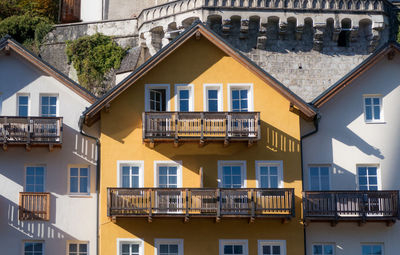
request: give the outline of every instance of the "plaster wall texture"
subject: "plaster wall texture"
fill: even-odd
[[[102,2],[104,0],[83,0],[85,1],[81,1],[81,20],[85,22],[92,21],[97,21],[102,20],[102,7],[103,9]]]
[[[397,53],[393,61],[385,57],[370,69],[361,75],[324,105],[320,108],[321,120],[318,133],[303,140],[304,170],[304,183],[306,190],[309,190],[309,166],[315,164],[326,164],[331,166],[330,175],[331,190],[357,190],[357,165],[362,164],[378,165],[378,174],[380,171],[379,190],[400,190],[399,182],[400,174],[398,170],[400,148],[400,144],[396,139],[400,124],[398,113],[400,97],[400,75],[398,70],[400,63],[400,58]],[[337,255],[352,254],[360,254],[360,242],[384,242],[385,254],[395,255],[400,247],[399,243],[394,239],[400,232],[399,223],[387,228],[384,223],[378,224],[367,223],[361,229],[351,223],[339,223],[337,227],[331,227],[327,224],[311,222],[307,230],[307,247],[311,254],[311,244],[315,242],[337,242]],[[366,124],[364,120],[363,95],[380,95],[383,99],[383,105],[384,123]]]
[[[30,116],[39,116],[39,102],[40,94],[58,94],[59,116],[63,117],[63,143],[61,148],[54,148],[51,152],[45,147],[32,147],[30,152],[23,147],[8,146],[8,151],[0,151],[0,209],[0,244],[2,248],[1,254],[22,254],[23,241],[32,240],[45,241],[45,254],[65,254],[67,241],[85,241],[89,242],[90,253],[96,253],[96,193],[95,189],[96,171],[96,147],[95,142],[80,135],[78,125],[79,116],[90,103],[67,87],[38,69],[11,50],[11,56],[0,55],[0,74],[3,79],[0,83],[1,101],[1,116],[16,116],[17,93],[28,93],[30,97]],[[45,165],[45,191],[50,193],[50,221],[18,221],[19,192],[25,191],[25,168],[29,165]],[[81,165],[90,167],[90,193],[86,196],[74,196],[68,193],[68,167],[73,165]]]

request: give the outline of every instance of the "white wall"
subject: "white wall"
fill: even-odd
[[[304,140],[303,145],[305,188],[309,190],[309,164],[328,164],[332,166],[331,179],[331,190],[356,190],[357,164],[376,164],[380,166],[382,190],[400,190],[400,173],[399,169],[400,161],[400,144],[399,140],[400,120],[400,74],[399,70],[400,64],[400,57],[397,53],[395,57],[391,62],[385,57],[368,71],[360,76],[347,87],[334,97],[320,109],[321,119],[318,133]],[[307,243],[308,253],[312,255],[311,246],[312,242],[337,242],[336,255],[355,254],[361,254],[360,242],[385,242],[385,255],[396,255],[400,247],[400,243],[396,241],[400,233],[400,222],[390,227],[386,227],[385,223],[374,224],[366,223],[362,228],[352,223],[339,223],[336,227],[332,227],[328,224],[311,222],[307,229]],[[364,94],[381,94],[383,98],[384,124],[366,124],[364,120],[363,98]]]
[[[74,240],[89,241],[90,254],[95,254],[96,248],[96,195],[95,191],[96,169],[96,149],[95,142],[80,135],[78,127],[79,116],[90,103],[59,82],[34,67],[12,51],[10,56],[5,56],[0,52],[0,89],[2,101],[1,106],[1,115],[16,116],[16,93],[30,93],[31,103],[30,116],[39,116],[39,93],[59,94],[59,116],[64,117],[63,124],[63,141],[62,148],[56,148],[51,152],[46,148],[31,147],[31,151],[27,151],[22,147],[15,147],[9,146],[7,151],[0,150],[0,240],[1,254],[22,254],[22,240],[41,240],[45,242],[45,254],[66,254],[66,244],[68,240]],[[40,164],[46,165],[45,190],[51,193],[51,209],[49,222],[37,221],[18,221],[19,192],[24,191],[25,179],[25,165]],[[82,164],[90,167],[90,196],[73,197],[68,194],[68,168],[69,164]]]
[[[104,0],[82,0],[81,3],[81,19],[83,22],[94,21],[101,21],[102,19],[102,8],[103,6],[102,1]]]

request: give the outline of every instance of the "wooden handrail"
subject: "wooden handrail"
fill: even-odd
[[[253,217],[282,217],[289,218],[294,217],[294,189],[252,189],[196,188],[108,188],[108,216],[112,217],[127,216],[133,217],[138,216],[146,217],[159,216],[168,217],[166,216],[199,217]]]
[[[50,221],[50,193],[46,192],[20,192],[19,205],[19,220],[37,220]]]

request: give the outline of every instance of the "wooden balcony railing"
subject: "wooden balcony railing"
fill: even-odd
[[[304,192],[303,200],[304,212],[304,217],[306,221],[329,221],[333,222],[342,221],[357,221],[361,222],[372,221],[380,221],[395,222],[398,217],[398,211],[399,195],[398,191],[312,191],[308,192]]]
[[[50,193],[28,192],[20,192],[19,205],[19,220],[36,220],[49,221],[50,217]]]
[[[63,122],[61,117],[12,117],[0,116],[0,144],[7,145],[15,144],[36,145],[62,145],[62,138]]]
[[[170,188],[166,189],[158,188],[108,188],[108,216],[113,218],[120,217],[147,217],[150,219],[153,217],[185,217],[185,220],[191,217],[214,217],[219,220],[222,217],[247,217],[251,219],[262,217],[281,218],[288,219],[294,217],[295,211],[295,206],[294,189],[228,189],[206,188]]]
[[[202,141],[207,140],[218,140],[227,141],[234,140],[255,141],[260,139],[260,112],[143,112],[143,141],[171,141],[198,140]]]

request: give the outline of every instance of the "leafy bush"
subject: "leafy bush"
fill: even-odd
[[[52,30],[52,24],[49,19],[43,17],[33,16],[29,14],[18,16],[12,16],[5,19],[0,22],[0,38],[8,34],[12,36],[15,40],[21,43],[29,49],[38,54],[40,47],[44,37]]]
[[[50,20],[54,22],[58,21],[59,4],[59,0],[0,0],[0,20],[13,16],[18,16],[23,15],[28,13],[33,16],[39,16],[46,17]]]
[[[85,36],[73,41],[68,41],[67,43],[66,52],[69,62],[72,62],[74,67],[77,71],[80,84],[98,95],[103,93],[108,88],[105,88],[104,79],[105,75],[112,69],[118,69],[120,66],[123,58],[128,50],[117,45],[110,36],[108,36],[98,33],[91,36]]]

